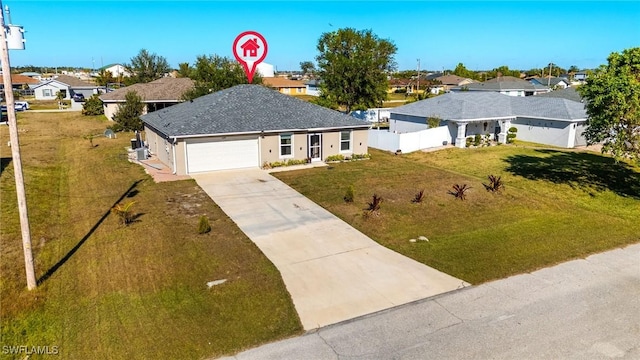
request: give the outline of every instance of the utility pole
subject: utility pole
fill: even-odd
[[[16,186],[16,190],[21,229],[28,291],[36,288],[37,284],[35,276],[34,263],[32,254],[31,239],[27,209],[26,198],[19,145],[18,131],[15,110],[15,100],[13,95],[7,36],[8,29],[5,25],[2,3],[0,0],[0,24],[2,28],[0,32],[1,51],[0,58],[2,68],[5,98],[7,106],[7,110],[12,156]]]
[[[420,59],[417,59],[417,84],[416,95],[419,99],[420,80]]]
[[[548,85],[546,86],[550,87],[550,81],[551,77],[552,65],[554,63],[549,63],[549,70],[548,81]]]

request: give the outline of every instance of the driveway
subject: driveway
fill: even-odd
[[[330,326],[304,335],[255,348],[225,359],[249,360],[264,359],[438,359],[640,359],[640,247],[640,243],[552,267],[472,287],[361,318],[355,321]]]
[[[469,284],[403,256],[380,245],[264,171],[256,170],[226,171],[198,174],[192,176],[200,186],[279,269],[305,330],[321,327],[465,287]]]

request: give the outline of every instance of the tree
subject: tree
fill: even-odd
[[[195,81],[195,88],[187,92],[182,96],[186,100],[190,100],[217,91],[235,86],[241,84],[247,84],[248,80],[241,66],[235,61],[229,58],[216,55],[206,56],[202,55],[197,58],[194,68],[192,69],[190,78]],[[252,84],[262,84],[262,78],[256,73],[253,78]]]
[[[102,101],[100,99],[98,94],[94,94],[88,99],[84,102],[83,107],[82,114],[90,116],[96,115],[100,115],[104,114],[104,110]]]
[[[586,83],[577,89],[585,100],[588,117],[586,130],[584,134],[588,144],[603,143],[602,151],[610,153],[618,160],[625,158],[630,158],[640,162],[640,47],[625,49],[622,53],[613,52],[608,56],[608,65],[601,65],[599,69],[587,78]]]
[[[127,131],[142,130],[142,121],[139,119],[143,112],[144,107],[144,103],[142,103],[142,98],[134,91],[128,91],[125,96],[125,103],[119,105],[118,109],[114,115],[113,120],[121,126],[123,130]]]
[[[189,78],[191,75],[193,69],[190,66],[188,62],[184,62],[186,63],[181,63],[179,64],[178,73],[178,77],[185,78]]]
[[[56,94],[56,98],[58,105],[59,109],[62,109],[63,105],[63,101],[65,97],[65,95],[63,92],[59,91],[57,91]]]
[[[139,53],[135,57],[131,58],[131,63],[126,65],[127,70],[132,73],[132,76],[127,79],[128,84],[139,83],[147,83],[160,78],[165,77],[163,76],[171,70],[166,59],[165,58],[154,53],[152,54],[145,49],[141,49]]]
[[[302,61],[304,62],[300,62],[300,67],[302,71],[303,75],[313,74],[315,71],[315,65],[310,61]]]
[[[356,109],[364,109],[381,105],[386,98],[388,85],[387,74],[395,69],[395,63],[394,58],[397,48],[390,40],[380,39],[369,30],[358,31],[350,27],[332,32],[323,33],[319,39],[317,47],[319,54],[316,58],[319,70],[318,75],[323,81],[321,85],[321,96],[343,107],[347,113]]]
[[[465,67],[463,63],[458,63],[458,64],[452,73],[455,75],[465,78],[474,79],[474,80],[478,80],[479,78],[478,74],[473,71],[469,70]]]
[[[100,86],[106,86],[110,83],[111,83],[115,82],[115,78],[113,76],[112,72],[103,69],[99,71],[98,75],[95,80],[96,84]]]

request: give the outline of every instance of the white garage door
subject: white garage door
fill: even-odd
[[[258,148],[258,141],[256,137],[253,139],[241,139],[235,140],[231,139],[219,140],[213,140],[198,142],[192,141],[187,143],[186,149],[187,155],[187,173],[193,173],[220,170],[255,167],[259,167]]]

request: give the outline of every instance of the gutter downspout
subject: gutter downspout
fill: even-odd
[[[173,171],[172,174],[175,175],[177,174],[177,168],[176,149],[177,140],[174,136],[172,146]]]

